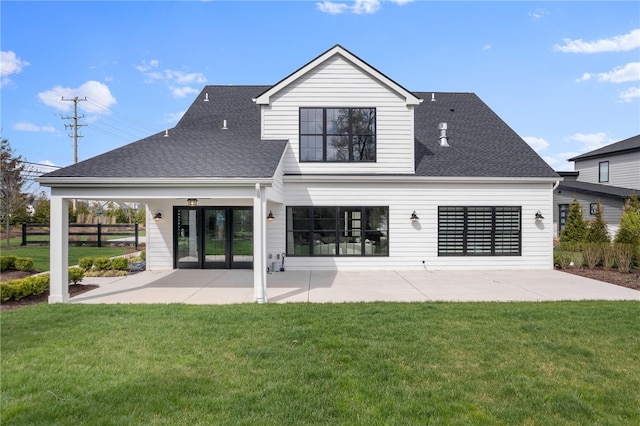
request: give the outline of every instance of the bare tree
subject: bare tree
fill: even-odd
[[[31,197],[25,193],[28,183],[25,178],[25,174],[31,171],[25,164],[20,156],[16,156],[7,139],[3,138],[0,141],[0,160],[1,172],[0,193],[1,197],[0,210],[0,218],[5,228],[6,234],[7,246],[9,245],[11,225],[15,224],[18,221],[28,219],[27,208]]]

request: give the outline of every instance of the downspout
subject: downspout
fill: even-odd
[[[552,189],[552,192],[555,191],[555,190],[559,185],[560,184],[560,180],[556,180],[556,181]]]

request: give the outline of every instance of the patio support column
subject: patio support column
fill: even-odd
[[[256,194],[253,200],[254,213],[253,215],[254,241],[253,256],[254,260],[253,264],[254,282],[254,298],[259,303],[267,303],[266,282],[266,212],[266,201],[264,189],[257,183],[255,184]]]
[[[50,202],[50,295],[48,299],[48,303],[65,303],[69,301],[68,272],[68,245],[69,241],[68,234],[68,204],[67,200],[60,196],[55,196],[52,194]]]

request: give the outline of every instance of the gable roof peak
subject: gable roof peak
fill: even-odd
[[[397,93],[405,98],[407,105],[419,105],[422,100],[406,89],[379,71],[339,44],[337,44],[332,47],[283,79],[255,98],[254,102],[259,105],[268,105],[270,102],[270,97],[277,93],[310,71],[334,56],[338,55],[343,58],[369,75],[387,86]]]

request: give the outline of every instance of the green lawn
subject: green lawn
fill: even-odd
[[[562,302],[558,303],[455,303],[287,304],[206,306],[170,305],[42,305],[1,313],[1,423],[5,425],[213,425],[232,424],[255,425],[378,425],[382,424],[529,425],[640,425],[640,340],[638,332],[640,305],[636,302]]]
[[[122,255],[130,252],[134,249],[123,247],[87,247],[69,246],[68,260],[70,266],[78,264],[78,260],[83,257],[113,257]],[[50,268],[50,251],[49,246],[26,246],[20,248],[2,249],[2,255],[11,255],[21,257],[31,257],[34,261],[34,269],[37,271],[48,271]]]

